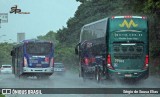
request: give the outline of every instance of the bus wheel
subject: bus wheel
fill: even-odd
[[[86,82],[87,78],[87,77],[84,73],[83,77],[83,81]]]
[[[38,78],[36,79],[40,79],[43,78],[39,75],[35,76]]]
[[[15,73],[15,78],[19,78],[18,77]]]
[[[22,79],[26,79],[28,77],[25,75],[20,75],[19,78]]]
[[[79,77],[82,77],[82,72],[83,71],[79,70]]]
[[[86,82],[87,77],[85,73],[86,72],[82,72],[82,77],[84,82]]]
[[[49,79],[51,77],[47,75],[42,77],[44,78],[42,79]]]
[[[95,73],[95,77],[98,84],[99,83],[101,78],[101,73],[98,67],[96,67]]]
[[[83,77],[83,81],[86,82],[86,78]]]
[[[84,68],[80,67],[79,70],[79,77],[83,77],[84,73],[84,69],[83,71]]]

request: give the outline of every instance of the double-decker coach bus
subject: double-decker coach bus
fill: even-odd
[[[107,18],[91,23],[87,24],[82,27],[80,36],[80,40],[76,47],[75,52],[77,54],[79,54],[79,72],[80,70],[79,75],[84,78],[82,79],[91,78],[96,78],[97,82],[98,81],[100,80],[100,76],[99,71],[100,70],[106,71],[106,66],[104,66],[104,61],[106,54],[106,48],[107,38],[106,34],[107,28],[107,24],[108,18]]]
[[[13,50],[11,52],[13,68],[13,74],[15,74],[15,76],[20,77],[36,76],[38,78],[42,78],[42,77],[46,78],[50,78],[48,77],[53,74],[54,62],[54,47],[52,42],[37,40],[25,40],[21,42],[13,47]]]
[[[137,79],[142,78],[147,78],[149,74],[149,41],[148,36],[149,38],[148,25],[147,19],[146,17],[136,16],[114,16],[108,20],[108,32],[107,30],[108,36],[108,47],[107,62],[108,72],[111,76],[112,75],[124,78],[133,78]]]
[[[116,77],[116,78],[120,77],[121,78],[147,78],[149,74],[149,52],[148,31],[148,26],[147,19],[146,17],[136,16],[114,16],[114,17],[102,19],[92,23],[84,25],[82,28],[80,36],[80,40],[76,47],[75,52],[76,50],[76,54],[79,54],[80,63],[80,73],[83,78],[84,71],[86,68],[86,66],[90,66],[92,65],[94,67],[93,63],[97,65],[98,63],[102,68],[97,70],[101,72],[102,73],[94,73],[97,75],[96,78],[97,80],[101,79],[102,74],[103,75],[108,78]],[[97,57],[98,56],[101,60],[101,62],[96,61]]]

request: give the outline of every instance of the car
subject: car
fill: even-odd
[[[12,65],[6,64],[5,64],[1,66],[0,71],[2,73],[12,73]]]
[[[58,63],[54,63],[54,72],[58,74],[64,74],[65,72],[65,68],[64,64],[59,62],[60,63],[56,62]]]

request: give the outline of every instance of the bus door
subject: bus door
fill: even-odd
[[[23,72],[23,66],[24,68],[23,59],[23,47],[21,45],[18,49],[18,62],[19,70],[19,74],[22,74]]]
[[[21,46],[17,48],[16,49],[16,55],[15,66],[15,70],[16,72],[14,73],[19,75],[22,74],[23,68],[23,58],[22,51],[22,47]]]

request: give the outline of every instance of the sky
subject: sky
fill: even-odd
[[[36,38],[38,36],[47,34],[47,32],[52,31],[56,32],[58,30],[64,27],[67,27],[66,22],[67,22],[69,18],[74,17],[74,15],[80,3],[75,0],[0,0],[0,13],[8,13],[8,23],[2,23],[0,24],[1,28],[0,29],[0,42],[16,42],[17,40],[17,33],[25,33],[25,38],[28,39]],[[30,12],[30,14],[18,14],[10,13],[11,9],[11,7],[15,7],[13,6],[17,5],[17,8],[22,10],[20,11],[23,12]]]

